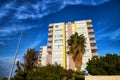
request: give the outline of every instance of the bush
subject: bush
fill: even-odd
[[[21,70],[20,69],[14,77],[14,80],[25,80],[26,75],[28,75],[23,71]]]
[[[74,80],[85,80],[85,78],[81,71],[78,70],[74,72],[73,75]]]
[[[68,70],[64,70],[63,75],[67,80],[70,79],[74,78],[73,77],[73,73],[74,71],[70,69]]]
[[[30,80],[60,80],[65,76],[63,75],[64,69],[59,65],[46,65],[48,66],[38,67],[36,71],[30,71],[27,76],[26,79],[28,80],[32,79]]]
[[[90,60],[89,61],[87,64],[86,70],[92,75],[120,75],[120,56],[119,56],[116,54],[106,54],[106,56],[101,56],[101,57]]]

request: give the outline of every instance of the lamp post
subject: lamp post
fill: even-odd
[[[20,45],[23,33],[23,30],[21,30],[19,39],[16,50],[13,63],[11,68],[10,73],[8,79],[9,80],[10,80],[10,79],[12,75],[15,63],[17,56]],[[18,25],[15,25],[15,27],[18,27]]]

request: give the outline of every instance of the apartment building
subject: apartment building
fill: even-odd
[[[76,32],[80,35],[81,34],[83,34],[85,36],[86,40],[86,49],[85,47],[86,51],[84,55],[83,54],[82,70],[84,70],[89,59],[94,58],[92,57],[97,57],[98,55],[97,50],[95,37],[93,28],[92,24],[92,20],[84,20],[80,21],[76,21],[73,23],[74,22],[63,23],[65,22],[57,23],[49,24],[48,37],[48,43],[46,47],[42,47],[41,49],[43,57],[44,56],[46,57],[42,58],[42,63],[45,63],[42,65],[51,64],[55,64],[55,62],[59,64],[65,68],[69,69],[73,69],[73,70],[75,69],[75,65],[73,60],[71,59],[73,58],[65,53],[69,50],[68,49],[67,41],[70,37],[70,36]],[[45,50],[43,54],[43,49]]]

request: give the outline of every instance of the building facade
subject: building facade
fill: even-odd
[[[55,62],[59,64],[65,68],[69,69],[73,69],[73,70],[75,69],[75,65],[73,61],[71,56],[67,55],[66,53],[68,50],[67,40],[71,37],[70,36],[76,32],[80,35],[81,34],[83,34],[85,36],[86,40],[86,46],[85,50],[86,50],[85,54],[83,55],[82,70],[84,70],[89,59],[94,58],[92,57],[97,57],[98,55],[97,50],[95,37],[93,28],[92,24],[92,20],[84,20],[80,21],[75,21],[73,24],[72,22],[64,23],[65,22],[57,23],[49,24],[48,37],[48,43],[46,47],[45,46],[46,50],[46,53],[42,53],[42,55],[46,55],[45,56],[46,61],[45,64],[55,64]],[[43,64],[45,60],[42,57],[43,62]]]

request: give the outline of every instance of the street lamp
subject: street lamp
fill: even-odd
[[[10,80],[11,76],[13,72],[14,67],[17,56],[20,45],[23,33],[23,30],[21,30],[19,39],[16,50],[13,63],[11,68],[10,73],[8,79],[9,80]],[[14,25],[16,28],[20,26],[17,25]]]

